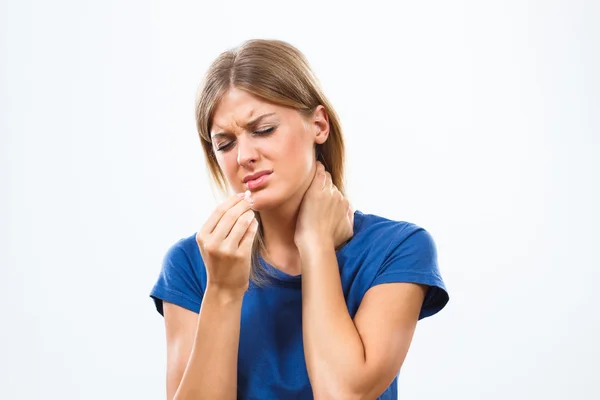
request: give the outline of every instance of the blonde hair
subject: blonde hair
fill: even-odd
[[[224,52],[211,64],[200,87],[196,103],[196,123],[209,172],[219,189],[225,193],[227,189],[226,179],[218,164],[211,141],[210,132],[215,109],[226,92],[231,88],[243,90],[266,101],[282,106],[293,108],[306,117],[310,116],[319,105],[323,105],[329,117],[330,129],[328,139],[321,145],[316,145],[316,155],[331,175],[333,183],[344,194],[344,144],[341,126],[337,114],[323,92],[304,55],[292,45],[278,40],[256,40],[247,41],[238,47]],[[257,284],[264,283],[268,276],[260,264],[259,255],[261,250],[265,251],[265,246],[259,213],[257,213],[259,227],[252,251],[252,265],[251,280]]]

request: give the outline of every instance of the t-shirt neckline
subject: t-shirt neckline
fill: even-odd
[[[279,281],[297,283],[301,282],[302,275],[291,275],[284,272],[278,269],[270,264],[259,254],[259,260],[267,272],[267,275],[274,278]],[[361,211],[355,209],[354,214],[354,235],[343,247],[336,251],[337,256],[338,255],[343,252],[347,249],[349,243],[352,242],[362,223],[364,215]]]

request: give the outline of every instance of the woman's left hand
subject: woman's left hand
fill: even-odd
[[[353,236],[354,213],[348,201],[333,183],[330,173],[326,171],[322,163],[317,161],[316,172],[311,184],[304,196],[301,204],[297,221],[294,241],[299,248],[307,243],[311,245],[316,243],[330,245],[337,249]]]

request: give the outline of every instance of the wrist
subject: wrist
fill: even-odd
[[[300,239],[296,243],[301,259],[308,255],[322,253],[323,251],[334,250],[334,244],[332,240],[314,235],[310,235]]]
[[[221,305],[226,305],[242,301],[245,293],[247,289],[237,288],[223,287],[217,284],[212,283],[208,282],[206,290],[204,294],[204,300],[214,301]]]

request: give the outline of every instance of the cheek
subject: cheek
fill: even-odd
[[[217,156],[217,160],[220,167],[228,181],[232,182],[231,181],[235,176],[237,169],[237,156],[233,152],[230,152]]]
[[[292,158],[296,160],[301,160],[306,159],[306,155],[310,155],[311,145],[303,136],[300,132],[295,132],[287,136],[287,140],[284,140],[281,146],[282,152],[282,156],[284,153],[286,158],[288,157]]]
[[[303,179],[304,175],[311,169],[311,161],[313,156],[311,144],[306,142],[299,134],[296,138],[286,141],[279,156],[280,159],[285,161],[286,170],[291,174],[295,175],[294,178]]]

